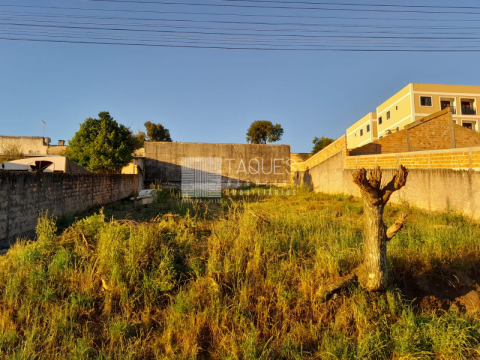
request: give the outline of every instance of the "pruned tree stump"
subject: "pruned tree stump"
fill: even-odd
[[[383,217],[384,209],[390,198],[393,193],[405,186],[408,174],[408,170],[401,164],[391,181],[382,187],[382,171],[378,165],[372,170],[367,171],[363,168],[356,171],[353,175],[353,182],[359,186],[364,202],[364,221],[365,253],[364,262],[349,275],[338,280],[321,290],[319,295],[323,298],[327,298],[334,292],[344,287],[356,277],[361,285],[366,291],[378,291],[385,290],[388,283],[388,272],[386,244],[404,227],[406,220],[406,214],[402,213],[392,226],[388,227],[383,223]]]

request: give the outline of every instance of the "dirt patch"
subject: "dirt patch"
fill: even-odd
[[[408,300],[411,300],[413,304],[417,306],[419,310],[430,312],[446,311],[454,304],[467,312],[480,312],[480,278],[476,273],[455,269],[441,269],[421,274],[417,276],[409,277],[400,288]]]

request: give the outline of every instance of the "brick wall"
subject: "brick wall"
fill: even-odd
[[[374,141],[370,143],[354,149],[349,151],[349,154],[353,156],[360,155],[374,154],[381,153],[381,146]]]
[[[475,146],[480,146],[480,133],[463,127],[459,125],[453,124],[454,131],[456,148],[470,147]]]
[[[407,142],[407,135],[406,130],[400,130],[384,137],[373,141],[373,142],[360,147],[354,149],[350,151],[350,154],[354,156],[356,155],[394,153],[400,152],[404,152],[408,151]]]
[[[293,167],[298,171],[304,171],[322,163],[337,153],[343,151],[343,165],[345,169],[372,168],[377,165],[383,168],[395,169],[401,164],[409,168],[428,169],[449,169],[480,170],[480,149],[474,146],[480,146],[480,133],[452,123],[450,109],[445,109],[409,125],[404,129],[377,140],[373,143],[357,148],[349,152],[346,150],[345,135],[303,163],[298,163]],[[409,140],[410,151],[408,151],[407,136]],[[455,144],[454,150],[450,147]],[[453,143],[451,134],[453,134]]]
[[[398,153],[410,151],[431,150],[472,147],[475,146],[480,146],[480,133],[452,123],[450,109],[445,109],[406,126],[406,128],[368,144],[350,151],[351,155]]]
[[[344,159],[344,169],[358,169],[360,168],[371,169],[377,165],[383,168],[395,169],[401,164],[408,168],[429,169],[442,169],[469,170],[480,171],[480,147],[469,148],[438,150],[434,150],[413,152],[392,154],[385,154],[358,156],[349,156]]]
[[[407,185],[392,196],[392,202],[401,203],[405,201],[414,206],[431,211],[437,211],[454,210],[480,222],[480,147],[474,148],[423,151],[416,153],[389,154],[360,156],[350,156],[344,157],[339,153],[312,168],[296,172],[293,178],[300,184],[304,184],[313,190],[331,194],[342,193],[357,196],[361,196],[359,189],[352,181],[352,174],[359,168],[372,169],[376,164],[383,168],[383,177],[386,181],[391,179],[398,164],[404,164],[409,170]]]
[[[400,130],[402,131],[395,132],[383,138],[377,140],[375,143],[379,145],[379,153],[392,153],[403,152],[407,151],[406,130]]]
[[[404,129],[398,131],[358,148],[351,150],[351,155],[398,153],[402,152],[424,150],[447,149],[452,148],[451,131],[451,115],[448,108],[444,110],[436,113],[410,124]],[[480,143],[480,134],[470,130],[466,129],[473,134],[468,135],[464,135],[465,140],[462,140],[458,147],[475,146],[476,142],[470,141],[473,138],[478,138]]]
[[[417,122],[410,124],[410,128],[402,131],[408,133],[410,144],[410,151],[422,150],[448,149],[452,148],[451,129],[451,114],[448,110],[450,109],[445,109],[445,110],[432,115],[423,119],[419,120],[419,124],[415,125]]]
[[[384,179],[390,179],[400,164],[406,166],[410,171],[406,187],[392,197],[393,202],[406,201],[423,209],[445,211],[448,207],[480,221],[480,134],[451,122],[451,115],[448,109],[422,119],[409,125],[404,129],[380,139],[374,144],[369,144],[348,152],[344,136],[305,162],[295,164],[293,179],[299,183],[309,186],[312,190],[328,193],[343,193],[360,196],[359,189],[353,183],[351,177],[354,171],[361,168],[372,169],[379,165],[384,171]]]
[[[84,174],[19,172],[0,171],[0,226],[0,248],[3,248],[14,242],[16,238],[31,235],[35,228],[40,210],[46,210],[57,216],[82,211],[95,206],[107,204],[129,196],[135,189],[136,175],[106,175]]]

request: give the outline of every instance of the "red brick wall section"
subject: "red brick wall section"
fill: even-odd
[[[343,149],[343,163],[344,169],[355,169],[362,168],[371,169],[378,165],[382,168],[396,169],[400,163],[410,169],[440,169],[471,170],[480,171],[480,134],[476,132],[454,124],[453,126],[456,144],[456,149],[451,149],[450,127],[449,123],[450,115],[448,111],[442,111],[424,118],[422,123],[409,128],[410,146],[411,152],[407,152],[407,128],[377,140],[373,143],[360,147],[348,152],[346,146],[345,135],[305,162],[294,165],[297,171],[304,171],[312,168],[322,163]],[[375,144],[381,149],[381,153],[375,152]],[[460,150],[467,147],[479,147],[475,149]]]
[[[355,156],[353,155],[372,154],[380,153],[380,145],[378,145],[376,141],[373,142],[356,148],[350,151],[350,155]]]
[[[401,130],[385,137],[377,140],[377,142],[380,146],[380,153],[391,153],[404,152],[408,151],[407,146],[406,130]]]
[[[465,128],[459,125],[453,125],[455,134],[455,138],[456,148],[473,147],[480,146],[480,134],[476,131]]]
[[[426,121],[409,129],[410,147],[410,151],[419,150],[426,150],[447,149],[451,148],[449,117],[449,111],[442,111],[438,113],[427,117],[421,120]],[[351,155],[364,153],[377,154],[408,152],[407,139],[407,129],[403,129],[374,141],[374,142],[352,150]],[[475,146],[473,144],[469,146]]]
[[[406,130],[401,130],[374,141],[361,147],[356,148],[350,151],[351,155],[355,155],[357,153],[369,153],[373,154],[388,153],[405,152],[407,151]]]
[[[425,122],[409,129],[410,145],[410,151],[419,150],[428,150],[451,149],[451,136],[449,120],[449,113],[447,112]]]

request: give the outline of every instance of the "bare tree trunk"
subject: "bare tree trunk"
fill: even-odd
[[[393,192],[394,192],[405,186],[408,173],[407,169],[401,166],[390,182],[383,187],[381,185],[382,173],[378,165],[374,170],[368,171],[361,169],[353,174],[353,180],[360,188],[364,202],[364,223],[365,245],[365,255],[364,264],[357,270],[357,275],[362,286],[369,291],[376,291],[385,289],[388,282],[388,274],[386,244],[404,226],[406,215],[402,213],[399,218],[391,227],[387,228],[383,221],[384,208]]]
[[[364,223],[365,245],[365,255],[363,267],[364,272],[362,281],[364,282],[363,286],[368,290],[374,290],[383,288],[387,286],[388,273],[386,255],[386,234],[384,229],[383,216],[384,207],[380,205],[376,206],[364,200]]]

